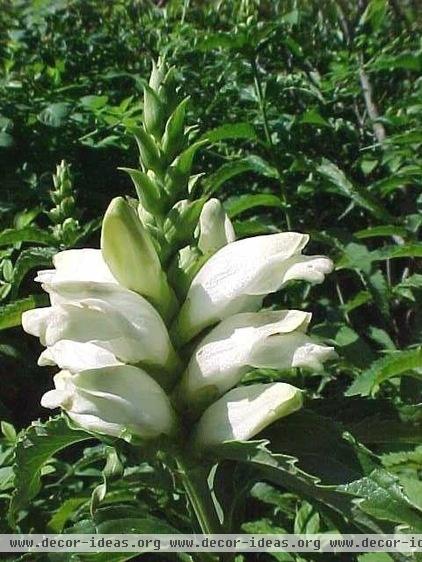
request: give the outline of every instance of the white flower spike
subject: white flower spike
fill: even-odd
[[[174,71],[161,62],[154,67],[149,87],[144,92],[144,122],[134,130],[139,149],[140,169],[126,169],[134,181],[139,201],[119,196],[111,201],[103,220],[100,250],[86,249],[61,251],[53,259],[54,269],[39,272],[37,279],[50,297],[50,307],[26,311],[21,318],[24,330],[38,337],[46,348],[39,358],[39,365],[57,365],[60,371],[55,377],[55,388],[44,395],[41,403],[48,408],[61,408],[76,424],[91,432],[123,438],[157,439],[164,435],[172,444],[172,451],[183,456],[185,446],[199,451],[235,439],[250,439],[273,422],[302,407],[302,391],[284,382],[240,386],[249,368],[268,368],[280,371],[293,368],[321,369],[323,362],[335,356],[334,349],[318,343],[305,333],[312,315],[298,310],[261,311],[264,297],[281,289],[290,279],[319,283],[332,268],[332,262],[325,256],[305,256],[301,253],[310,238],[305,234],[290,232],[258,236],[236,241],[234,229],[219,199],[208,199],[198,179],[204,174],[192,175],[195,153],[207,140],[193,142],[185,123],[187,101],[178,102]]]

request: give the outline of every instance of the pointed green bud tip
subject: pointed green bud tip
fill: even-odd
[[[155,138],[160,139],[164,129],[164,109],[161,100],[151,87],[147,86],[144,86],[144,99],[143,114],[145,127],[148,133],[152,134]]]
[[[121,196],[112,200],[105,214],[103,221],[101,239],[101,248],[103,257],[115,278],[121,285],[142,295],[149,299],[163,315],[170,315],[169,311],[174,305],[174,296],[169,286],[153,243],[150,236],[141,222],[135,209],[130,206]]]

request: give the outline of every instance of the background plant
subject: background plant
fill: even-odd
[[[47,213],[53,209],[51,173],[64,156],[71,165],[80,230],[103,213],[110,196],[131,191],[130,181],[117,167],[134,167],[135,148],[127,131],[140,118],[142,81],[148,74],[149,57],[164,53],[183,78],[183,90],[191,96],[189,120],[204,132],[222,127],[232,138],[202,149],[195,164],[197,171],[204,172],[209,191],[222,197],[239,236],[286,229],[288,221],[293,229],[312,233],[314,252],[328,253],[336,260],[337,271],[325,284],[309,293],[301,287],[292,287],[277,304],[311,310],[318,323],[313,333],[332,339],[342,359],[322,376],[291,373],[291,381],[305,388],[313,398],[312,409],[284,421],[288,430],[277,436],[281,452],[298,457],[298,466],[327,483],[339,484],[370,477],[374,467],[368,461],[364,475],[350,449],[368,447],[377,470],[386,470],[378,482],[388,498],[375,508],[372,497],[363,504],[382,521],[403,524],[414,513],[403,506],[398,481],[416,504],[421,506],[420,472],[420,306],[421,278],[417,268],[420,191],[420,49],[416,6],[411,2],[240,2],[222,3],[168,2],[161,9],[148,2],[118,2],[105,6],[97,2],[7,3],[0,16],[2,33],[1,130],[2,202],[2,273],[3,277],[2,342],[2,416],[20,428],[41,414],[38,399],[51,382],[34,366],[39,347],[17,329],[22,309],[39,303],[30,269],[46,266],[51,254],[67,244],[53,236]],[[91,491],[96,487],[108,447],[95,447],[73,468],[78,451],[71,450],[43,467],[45,482],[59,492],[54,501],[47,485],[32,505],[22,524],[44,526],[57,514],[58,526],[84,521]],[[249,492],[228,490],[243,505],[243,529],[315,529],[326,524],[326,513],[314,498],[284,485],[273,488],[265,478]],[[117,506],[128,510],[127,480],[137,492],[134,515],[139,515],[141,505],[157,516],[163,512],[163,491],[152,492],[147,479],[169,481],[164,470],[133,464],[132,473],[113,483]],[[5,425],[2,483],[4,508],[16,480],[10,467],[14,432]],[[85,240],[96,246],[95,222],[87,228]],[[273,372],[254,373],[250,377],[277,377]],[[228,460],[221,469],[232,475],[233,467]],[[18,264],[25,251],[36,257]]]

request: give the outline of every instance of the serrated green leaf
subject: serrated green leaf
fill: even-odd
[[[38,494],[41,486],[41,471],[46,462],[54,455],[63,449],[75,443],[94,438],[84,431],[71,429],[63,417],[56,417],[44,423],[36,422],[20,435],[15,448],[14,480],[15,488],[11,503],[9,513],[12,521],[19,511],[27,506],[30,501]]]
[[[405,494],[401,487],[397,478],[387,471],[383,469],[376,469],[368,476],[339,488],[365,499],[358,503],[360,509],[372,516],[378,519],[402,523],[407,525],[416,532],[421,532],[422,528],[422,511],[415,505],[410,500]]]
[[[272,453],[267,447],[269,443],[268,441],[252,441],[244,442],[239,441],[235,442],[227,442],[213,450],[218,458],[228,459],[247,464],[256,469],[258,475],[263,479],[285,488],[295,493],[313,503],[317,503],[337,513],[342,517],[354,518],[352,498],[342,491],[338,491],[335,486],[325,486],[320,484],[318,479],[300,469],[297,465],[297,458],[286,455]],[[361,523],[355,522],[361,529]]]
[[[52,258],[57,252],[57,248],[38,248],[30,248],[21,252],[15,263],[12,280],[12,298],[16,296],[21,283],[28,272],[33,269],[38,267],[51,265]]]
[[[355,380],[346,393],[347,396],[353,396],[357,395],[366,396],[372,395],[376,393],[383,382],[393,377],[405,374],[413,370],[422,368],[422,348],[418,349],[399,351],[379,359],[372,364],[369,369],[365,371]]]
[[[32,295],[23,299],[18,300],[4,306],[0,307],[0,330],[2,330],[18,326],[21,324],[21,317],[23,312],[38,307],[46,306],[48,303],[48,299],[47,295],[39,294],[41,295]]]
[[[1,246],[25,242],[29,242],[48,245],[54,243],[55,241],[54,237],[49,232],[42,230],[35,226],[28,226],[20,229],[9,229],[3,230],[0,234],[0,246]]]

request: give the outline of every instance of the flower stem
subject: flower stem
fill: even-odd
[[[287,230],[292,230],[292,224],[288,208],[288,203],[281,171],[276,157],[274,144],[271,133],[269,123],[267,112],[267,106],[263,87],[261,81],[255,56],[253,56],[250,61],[253,73],[255,89],[259,108],[263,124],[265,137],[267,144],[267,146],[276,169],[281,188],[280,197],[283,203],[285,219]]]
[[[207,472],[205,468],[194,463],[185,454],[177,454],[176,461],[180,480],[183,485],[191,506],[196,516],[199,525],[203,534],[217,534],[221,531],[221,527],[210,492],[207,480]]]

